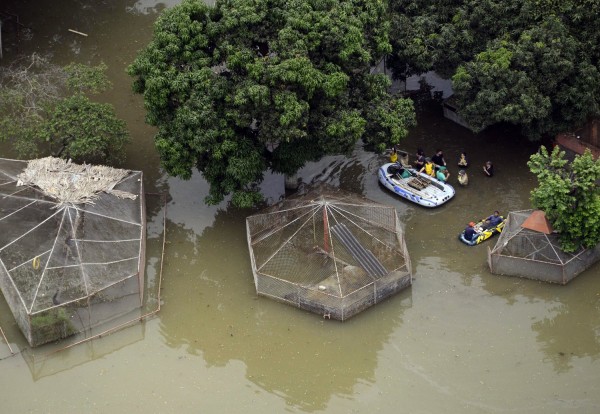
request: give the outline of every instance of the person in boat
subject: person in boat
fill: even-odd
[[[398,179],[402,179],[409,178],[412,176],[410,172],[405,168],[403,167],[401,167],[397,170],[396,174],[396,178]]]
[[[398,160],[398,156],[397,151],[395,147],[393,147],[391,151],[390,158],[390,162],[392,163],[396,163]]]
[[[495,210],[493,214],[486,218],[482,226],[483,228],[487,229],[495,227],[503,221],[503,219],[501,215],[500,217],[499,211]]]
[[[425,160],[425,164],[424,165],[419,171],[420,172],[424,172],[428,175],[434,177],[435,175],[435,166],[431,159],[432,158],[427,157]]]
[[[407,167],[410,166],[409,163],[409,156],[407,152],[403,151],[397,151],[399,163],[403,166]]]
[[[466,152],[463,151],[460,155],[459,161],[458,162],[458,166],[462,168],[467,168],[468,166],[468,161]]]
[[[483,167],[483,170],[487,177],[492,177],[494,174],[494,169],[493,165],[491,161],[487,161]]]
[[[419,171],[424,167],[426,159],[424,152],[421,148],[418,148],[416,156],[415,167],[415,169]]]
[[[468,176],[466,172],[466,171],[461,169],[458,173],[458,181],[460,185],[464,186],[468,185]]]
[[[465,227],[464,236],[465,240],[469,241],[473,241],[475,238],[479,236],[479,234],[475,228],[475,224],[474,222],[470,222],[466,228]]]
[[[446,163],[444,159],[442,150],[438,149],[433,157],[431,157],[431,161],[436,165],[439,167],[447,168],[446,167]]]
[[[443,182],[447,182],[450,175],[449,171],[447,169],[443,169],[439,168],[436,171],[436,177],[439,181]]]

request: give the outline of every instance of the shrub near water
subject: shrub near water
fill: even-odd
[[[533,206],[543,211],[558,233],[562,249],[566,252],[575,252],[580,246],[591,248],[597,245],[600,241],[600,187],[596,184],[600,178],[600,160],[594,160],[590,151],[586,150],[584,154],[576,157],[571,164],[564,157],[565,153],[556,146],[550,154],[545,147],[541,147],[538,153],[532,155],[528,164],[531,172],[537,176],[539,184],[531,193],[531,201]]]

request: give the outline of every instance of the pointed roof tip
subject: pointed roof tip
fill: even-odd
[[[521,227],[528,229],[546,234],[550,234],[554,231],[552,226],[548,220],[544,212],[540,210],[534,210],[529,216],[521,225]]]

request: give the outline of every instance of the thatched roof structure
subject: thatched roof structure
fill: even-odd
[[[28,161],[0,159],[0,288],[19,326],[32,346],[56,340],[78,332],[92,332],[92,329],[140,307],[143,299],[145,252],[145,212],[142,173],[100,166],[82,165],[54,158]]]
[[[25,170],[17,176],[17,186],[29,185],[37,187],[46,195],[56,200],[59,204],[66,203],[92,203],[101,192],[109,193],[121,198],[135,199],[138,195],[114,189],[115,185],[128,175],[131,171],[98,165],[77,164],[59,158],[47,157],[29,161]]]

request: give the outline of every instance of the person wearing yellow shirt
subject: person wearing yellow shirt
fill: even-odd
[[[468,176],[465,170],[460,170],[458,173],[458,183],[464,186],[468,185]]]
[[[390,162],[392,163],[396,163],[398,160],[398,156],[397,152],[395,148],[392,148],[392,150],[390,156]]]
[[[425,164],[422,169],[418,172],[424,172],[428,175],[434,177],[435,177],[435,167],[432,161],[431,162],[431,158],[427,157],[425,161]]]

